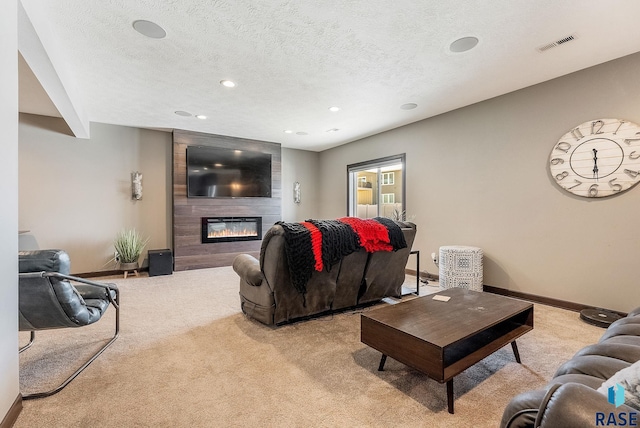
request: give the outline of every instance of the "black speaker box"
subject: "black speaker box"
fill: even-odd
[[[172,253],[170,249],[164,249],[160,250],[148,250],[149,266],[149,276],[167,275],[171,275],[173,271],[173,260]]]

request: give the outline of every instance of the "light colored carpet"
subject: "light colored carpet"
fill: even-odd
[[[238,278],[230,267],[173,273],[169,276],[108,279],[121,287],[122,323],[120,338],[84,372],[57,396],[25,402],[16,428],[101,426],[106,427],[400,427],[496,427],[507,401],[517,393],[544,385],[560,364],[580,348],[597,340],[604,330],[581,322],[577,313],[535,304],[535,328],[517,341],[523,364],[516,364],[509,345],[455,378],[455,415],[446,412],[446,387],[389,358],[383,372],[376,371],[381,354],[359,342],[360,314],[352,312],[271,328],[248,319],[239,311]],[[37,333],[35,346],[20,355],[21,387],[24,392],[49,386],[77,367],[88,350],[96,349],[112,331],[114,311],[111,307],[103,320],[89,327]],[[21,333],[21,345],[27,342],[29,333]]]

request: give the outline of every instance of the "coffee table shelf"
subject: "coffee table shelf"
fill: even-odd
[[[475,351],[466,355],[450,364],[446,365],[441,381],[443,382],[452,378],[461,372],[470,367],[510,343],[514,346],[516,339],[532,329],[532,327],[522,325],[517,327],[506,335],[498,337]],[[516,354],[516,359],[519,363],[519,354]]]
[[[533,304],[506,297],[463,289],[455,288],[442,291],[438,295],[451,297],[448,302],[436,301],[429,295],[375,310],[361,316],[361,341],[383,354],[379,369],[383,370],[387,355],[423,373],[441,383],[447,382],[448,408],[453,414],[453,377],[511,342],[517,363],[520,358],[515,340],[533,328]]]

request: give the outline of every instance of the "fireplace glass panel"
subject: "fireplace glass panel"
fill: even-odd
[[[204,217],[202,220],[202,243],[224,242],[237,241],[257,240],[261,239],[261,229],[262,221],[261,217],[242,218],[214,217]]]

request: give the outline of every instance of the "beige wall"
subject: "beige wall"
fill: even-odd
[[[640,123],[640,54],[636,54],[554,80],[326,151],[320,154],[320,214],[324,219],[340,216],[346,212],[346,165],[405,152],[407,157],[407,214],[414,217],[419,231],[414,246],[423,253],[423,269],[437,273],[429,255],[443,245],[470,245],[482,247],[485,252],[485,284],[537,295],[624,311],[640,305],[637,264],[640,257],[640,229],[637,225],[640,206],[640,186],[612,198],[589,200],[572,196],[553,183],[547,166],[550,152],[561,136],[574,126],[591,119],[617,118]]]
[[[427,256],[443,245],[477,245],[485,250],[485,283],[492,286],[619,310],[628,310],[640,303],[634,266],[640,253],[637,249],[640,234],[634,220],[639,203],[640,187],[609,199],[586,200],[571,196],[553,184],[546,164],[552,147],[570,127],[591,119],[613,117],[640,123],[640,53],[317,154],[283,148],[283,220],[296,221],[308,218],[334,218],[346,214],[346,165],[401,153],[407,154],[407,214],[414,217],[419,229],[415,247],[425,253],[423,269],[438,272]],[[170,134],[160,132],[92,123],[92,140],[79,140],[63,134],[59,120],[25,115],[20,122],[20,195],[19,228],[32,230],[42,247],[62,247],[71,252],[74,272],[106,270],[113,237],[121,228],[134,226],[152,237],[150,249],[170,246]],[[135,203],[129,196],[129,174],[136,169],[144,173],[144,200]],[[302,205],[293,204],[293,181],[302,183]],[[96,232],[88,220],[102,225]]]
[[[40,248],[62,248],[70,253],[73,273],[95,272],[113,269],[113,264],[106,264],[113,255],[112,240],[121,228],[135,227],[151,239],[147,249],[171,248],[171,169],[172,161],[170,133],[96,123],[91,124],[91,140],[72,138],[62,119],[23,114],[20,117],[19,172],[19,229],[31,231],[22,237],[25,242],[33,236]],[[282,218],[287,221],[299,221],[317,216],[318,153],[300,150],[282,149],[282,175],[283,185]],[[143,173],[143,200],[133,201],[130,195],[130,173],[137,170]],[[302,203],[293,203],[293,184],[299,180],[302,190]]]
[[[19,395],[18,372],[18,303],[17,273],[18,267],[17,254],[18,240],[17,235],[18,221],[18,108],[17,39],[17,1],[11,0],[3,3],[3,10],[0,18],[0,91],[0,123],[3,133],[2,152],[3,164],[0,170],[0,197],[2,204],[0,227],[0,308],[0,421],[1,422]]]
[[[147,249],[162,249],[171,247],[171,133],[95,123],[91,123],[91,139],[78,139],[66,134],[67,128],[62,119],[21,114],[19,129],[19,229],[30,230],[40,248],[62,248],[70,254],[73,273],[93,272],[113,269],[114,265],[107,262],[113,257],[113,239],[121,229],[134,227],[144,236],[151,237]],[[143,173],[143,198],[139,201],[132,200],[130,175],[134,170]]]
[[[283,148],[282,151],[282,221],[295,222],[303,221],[310,218],[317,218],[319,186],[318,165],[319,154],[316,152]],[[298,204],[294,204],[293,185],[296,181],[300,183],[301,191],[301,202]]]

